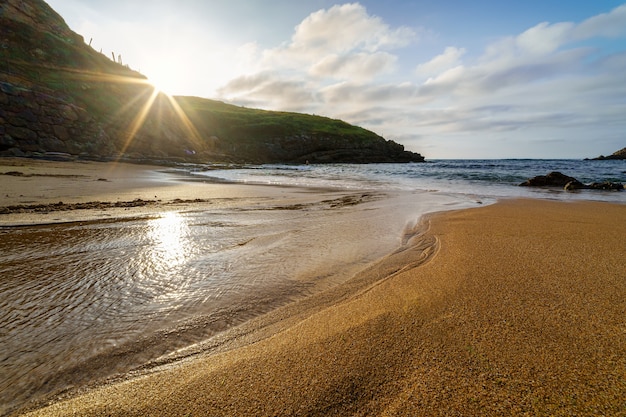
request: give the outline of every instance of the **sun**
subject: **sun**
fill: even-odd
[[[146,74],[150,83],[155,89],[167,95],[174,95],[180,87],[181,73],[171,66],[166,65],[162,65],[150,71],[146,71]]]

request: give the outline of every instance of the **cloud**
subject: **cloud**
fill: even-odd
[[[626,112],[626,50],[610,54],[599,38],[626,36],[626,5],[579,22],[540,23],[522,32],[496,40],[473,54],[462,45],[448,47],[418,65],[407,65],[409,54],[397,54],[391,49],[408,45],[417,41],[416,30],[391,27],[377,17],[369,15],[361,5],[354,3],[315,12],[301,22],[288,42],[278,47],[259,52],[261,71],[231,80],[219,91],[225,98],[243,104],[267,108],[322,114],[351,122],[403,143],[414,150],[421,151],[417,146],[445,153],[445,149],[460,145],[463,138],[484,138],[489,142],[481,151],[507,149],[499,141],[510,143],[528,143],[529,138],[558,142],[563,140],[582,141],[591,133],[614,138],[613,130],[626,128],[623,116]]]
[[[378,52],[370,54],[360,52],[348,55],[328,55],[312,66],[309,73],[314,76],[338,79],[346,79],[360,81],[367,81],[372,79],[376,76],[383,73],[392,71],[397,60],[397,57],[385,52]]]
[[[518,51],[532,55],[545,55],[553,52],[566,43],[571,38],[572,30],[575,24],[568,22],[550,24],[544,22],[527,30],[518,36],[515,40]]]
[[[285,45],[264,51],[261,65],[268,68],[298,69],[307,68],[310,74],[323,77],[368,79],[392,69],[396,58],[386,51],[405,46],[415,41],[417,35],[412,29],[405,27],[393,29],[386,24],[378,17],[369,15],[364,7],[357,3],[351,3],[320,10],[308,16],[297,26],[290,42]]]
[[[584,21],[576,27],[573,34],[575,39],[588,39],[594,37],[599,37],[614,38],[626,35],[626,4],[613,9],[611,12],[597,15],[590,18]]]
[[[287,78],[281,73],[268,71],[250,75],[240,76],[230,81],[218,90],[218,94],[223,97],[236,97],[233,101],[241,105],[245,105],[283,110],[310,112],[315,109],[318,100],[313,88],[304,79],[294,78]]]
[[[446,71],[459,65],[461,57],[465,54],[466,50],[463,48],[447,47],[443,53],[434,57],[428,62],[418,65],[416,71],[419,76],[431,76]]]
[[[588,47],[580,47],[577,43],[586,39],[626,35],[626,5],[617,8],[610,12],[592,17],[578,24],[570,22],[560,22],[552,24],[545,22],[536,25],[518,35],[505,37],[486,46],[484,54],[470,65],[461,62],[465,49],[449,47],[441,54],[417,67],[417,75],[432,74],[422,87],[420,93],[424,95],[456,95],[489,94],[502,89],[539,82],[545,82],[553,78],[571,75],[596,74],[592,67],[598,63],[589,63],[594,52],[598,52]]]
[[[626,5],[621,5],[610,12],[591,17],[578,24],[570,22],[560,22],[551,24],[547,22],[540,23],[515,37],[507,37],[489,46],[485,55],[485,59],[492,59],[496,57],[521,56],[541,56],[549,54],[569,44],[594,38],[614,38],[626,35]]]
[[[377,76],[392,73],[396,68],[397,56],[387,51],[402,47],[416,41],[417,36],[415,31],[406,27],[392,28],[378,17],[369,15],[364,7],[357,3],[351,3],[320,10],[309,15],[296,27],[290,41],[278,47],[259,52],[259,71],[254,74],[240,76],[232,80],[217,91],[220,96],[238,102],[250,100],[270,106],[274,103],[279,103],[282,109],[302,108],[302,103],[306,101],[313,110],[317,105],[314,100],[320,100],[319,94],[313,92],[323,90],[331,83],[344,83],[364,85],[373,81]],[[305,92],[305,88],[312,88],[309,92]]]
[[[352,50],[359,49],[371,52],[405,46],[411,42],[416,35],[410,28],[402,27],[393,30],[378,17],[368,15],[366,9],[358,3],[336,5],[327,10],[320,10],[310,15],[297,26],[288,49],[292,51],[305,52],[318,57],[330,53],[344,53]]]
[[[332,104],[337,104],[349,102],[352,107],[359,108],[377,103],[380,104],[387,104],[395,102],[400,102],[405,103],[415,98],[419,88],[414,84],[410,83],[390,84],[382,84],[362,85],[357,83],[345,82],[341,82],[321,89],[319,96],[325,103]]]

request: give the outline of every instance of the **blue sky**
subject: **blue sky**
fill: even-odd
[[[154,0],[149,2],[121,0],[47,0],[50,5],[63,16],[70,27],[108,56],[121,54],[124,63],[143,73],[168,93],[213,98],[249,107],[304,112],[338,118],[368,128],[430,158],[580,158],[608,154],[626,146],[626,4],[622,1],[483,1],[442,0],[341,2],[321,0]]]

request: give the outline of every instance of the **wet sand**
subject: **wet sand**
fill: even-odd
[[[296,201],[300,204],[306,195],[281,187],[262,187],[239,184],[235,187],[230,184],[213,182],[162,166],[142,165],[126,163],[78,161],[74,162],[63,162],[20,158],[0,158],[0,226],[53,223],[147,215],[156,212],[207,203],[217,204],[223,206],[238,204],[244,199],[260,203],[268,201],[286,204]]]
[[[192,416],[347,415],[626,415],[626,261],[624,250],[626,231],[626,205],[600,203],[569,203],[534,200],[512,200],[485,207],[429,216],[423,225],[425,231],[412,237],[404,249],[349,281],[329,291],[288,306],[227,332],[210,346],[200,346],[183,359],[94,388],[32,413],[43,416],[128,416],[151,415]]]
[[[127,372],[167,353],[183,348],[293,301],[337,284],[398,246],[405,223],[405,214],[416,220],[414,200],[406,201],[404,210],[379,193],[217,183],[165,167],[91,162],[59,162],[23,159],[0,159],[0,276],[0,347],[0,415],[71,386],[77,387],[114,374]]]

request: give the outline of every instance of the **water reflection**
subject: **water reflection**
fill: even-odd
[[[136,284],[152,295],[152,311],[158,313],[162,318],[176,311],[183,306],[190,282],[191,277],[185,273],[188,265],[197,253],[188,221],[180,212],[168,212],[162,214],[159,218],[151,220],[146,231],[146,244],[142,249],[143,253],[138,257],[144,260],[137,266],[143,270],[142,279]]]
[[[115,354],[113,350],[151,334],[167,320],[185,318],[184,306],[190,296],[189,286],[199,276],[185,270],[198,251],[185,214],[169,211],[157,218],[79,223],[6,229],[0,235],[0,347],[0,416],[12,406],[32,397],[39,390],[54,389],[75,380],[75,369],[84,368],[86,362],[100,355]],[[123,363],[117,356],[115,362],[103,360],[106,370]],[[68,374],[57,381],[55,374]]]
[[[188,237],[189,233],[189,226],[178,212],[168,212],[163,214],[159,218],[154,220],[149,224],[148,237],[151,241],[149,248],[152,256],[154,265],[160,265],[162,270],[166,270],[170,268],[174,268],[184,263],[190,250]]]
[[[404,209],[413,214],[416,203],[410,198],[403,204],[380,203],[381,207],[363,210],[358,206],[333,210],[262,210],[253,204],[236,210],[210,207],[184,212],[164,212],[157,217],[0,229],[0,416],[11,408],[71,385],[76,386],[118,372],[124,372],[169,352],[195,343],[309,293],[322,279],[333,283],[350,276],[351,272],[390,251],[404,227]]]

